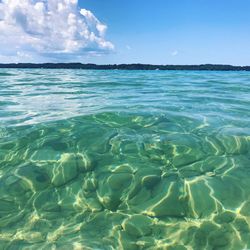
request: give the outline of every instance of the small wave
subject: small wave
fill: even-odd
[[[0,77],[3,76],[14,76],[15,74],[10,73],[0,72]]]

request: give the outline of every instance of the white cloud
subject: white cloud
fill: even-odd
[[[179,53],[179,51],[175,50],[176,51],[172,51],[171,54],[173,56],[177,56]]]
[[[132,49],[130,45],[126,45],[126,49],[129,50],[131,50]]]
[[[114,47],[112,43],[105,40],[106,25],[101,23],[94,15],[91,11],[78,8],[78,0],[0,0],[0,56],[20,57],[23,54],[27,58],[42,57],[61,58],[83,55],[87,53],[103,53],[111,51]]]

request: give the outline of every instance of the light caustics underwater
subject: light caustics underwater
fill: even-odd
[[[234,250],[250,248],[250,72],[140,71],[104,71],[25,69],[0,69],[0,249],[13,250],[23,249],[27,250],[48,249],[71,250],[90,249],[99,250],[114,249],[135,250],[139,249],[200,250]]]

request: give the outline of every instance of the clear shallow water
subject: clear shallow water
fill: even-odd
[[[241,249],[250,248],[250,72],[213,72],[105,71],[61,70],[20,70],[0,69],[0,249],[158,249]]]

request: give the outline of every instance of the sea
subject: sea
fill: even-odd
[[[0,249],[7,250],[117,250],[238,250],[250,248],[250,72],[188,71],[151,71],[36,69],[0,69]]]

